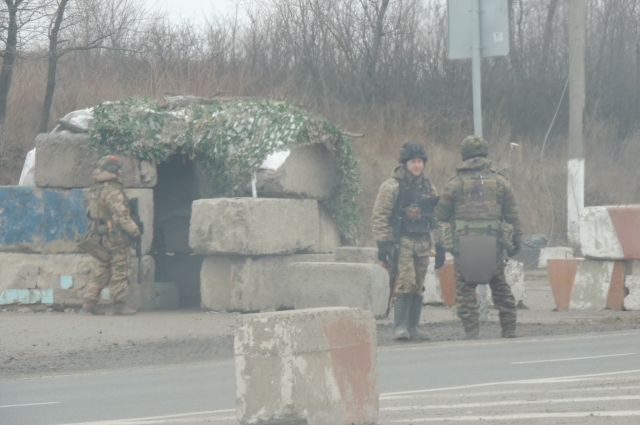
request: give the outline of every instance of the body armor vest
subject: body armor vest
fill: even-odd
[[[468,172],[462,173],[460,177],[463,183],[462,196],[455,201],[455,214],[456,220],[463,220],[467,221],[480,220],[492,220],[501,221],[502,217],[502,206],[504,191],[499,183],[497,174],[489,170],[481,170],[483,171]]]
[[[398,197],[392,218],[392,222],[397,222],[400,218],[402,224],[400,228],[401,233],[410,235],[427,234],[436,227],[434,216],[435,205],[429,206],[427,200],[433,195],[433,189],[428,179],[423,178],[421,182],[414,186],[409,185],[404,179],[398,180],[399,186],[399,192]]]
[[[89,218],[93,220],[99,220],[106,221],[111,220],[111,215],[108,207],[100,201],[100,196],[101,192],[104,187],[104,184],[99,183],[93,185],[91,189],[90,197],[89,202]]]

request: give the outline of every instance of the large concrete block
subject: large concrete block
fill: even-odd
[[[237,320],[234,346],[236,370],[236,411],[238,421],[244,425],[278,424],[283,425],[369,425],[377,422],[379,393],[376,351],[376,326],[374,318],[370,312],[357,309],[339,308],[326,308],[241,316]]]
[[[437,270],[435,270],[435,261],[430,261],[428,266],[427,273],[425,279],[424,286],[425,290],[423,294],[423,303],[432,304],[443,304],[443,298],[442,289],[440,283],[439,274]]]
[[[220,198],[193,201],[189,238],[189,245],[195,253],[205,255],[233,254],[242,255],[262,255],[295,253],[309,248],[318,242],[319,220],[317,201],[309,200],[250,198]]]
[[[583,255],[592,258],[617,260],[630,259],[640,259],[640,205],[631,205],[627,206],[614,206],[588,207],[583,209],[580,222],[580,240]]]
[[[334,253],[341,245],[341,233],[334,219],[323,207],[319,205],[319,218],[318,239],[317,243],[310,247],[308,251],[310,253]]]
[[[359,308],[372,311],[375,316],[379,318],[385,317],[389,292],[388,277],[387,271],[379,265],[369,264],[339,263],[296,263],[288,265],[288,277],[291,286],[294,290],[294,308],[298,309],[341,306]]]
[[[43,189],[35,187],[17,186],[2,186],[0,190],[0,251],[50,254],[79,253],[75,240],[76,236],[86,233],[88,222],[86,214],[86,201],[90,193],[88,189]],[[145,233],[142,239],[143,253],[148,253],[151,248],[153,233],[153,193],[151,189],[125,189],[127,196],[138,197],[141,218],[145,226]]]
[[[218,311],[229,311],[252,312],[267,310],[290,309],[294,307],[293,293],[295,289],[295,282],[291,283],[287,275],[287,265],[296,262],[317,262],[333,260],[333,254],[301,254],[303,255],[250,257],[236,256],[218,256],[206,257],[203,262],[200,277],[200,289],[202,308]]]
[[[624,299],[624,310],[636,311],[640,310],[640,276],[626,276],[625,282],[625,286],[628,292],[628,293]]]
[[[137,257],[132,257],[132,265],[131,284],[128,289],[129,293],[128,292],[127,306],[138,311],[150,311],[155,309],[156,299],[155,264],[154,257],[145,255],[142,260],[142,283],[137,283],[138,275],[138,261]]]
[[[516,305],[523,305],[526,296],[526,292],[524,280],[524,263],[510,259],[505,268],[505,277],[508,284],[515,299]],[[491,290],[489,285],[487,285],[487,292],[488,302],[490,306],[494,306]]]
[[[37,187],[66,188],[86,188],[92,185],[92,173],[100,156],[89,144],[89,136],[84,134],[65,133],[41,134],[36,139],[36,153],[35,182]],[[117,154],[123,163],[122,172],[122,180],[125,187],[154,187],[157,181],[157,173],[155,164],[148,161],[141,161],[135,158]]]
[[[335,262],[354,263],[359,263],[380,264],[377,255],[378,251],[376,247],[366,247],[346,246],[336,248],[335,255]]]
[[[557,310],[576,309],[598,309],[609,308],[622,311],[624,300],[625,265],[623,261],[608,261],[578,258],[579,259],[549,259],[547,263],[547,272],[553,293]]]
[[[0,268],[2,275],[0,282],[0,304],[49,304],[67,307],[78,307],[82,305],[84,292],[98,261],[87,255],[81,254],[47,255],[11,253],[0,253]],[[154,277],[154,265],[153,258],[146,255],[143,259],[143,284],[139,285],[134,282],[137,277],[137,262],[134,258],[132,262],[133,275],[129,305],[137,309],[148,310],[153,306],[154,291],[153,287]],[[28,293],[29,297],[24,296]]]
[[[561,259],[574,258],[573,248],[569,247],[545,247],[540,250],[538,268],[547,268],[547,260],[552,259]]]
[[[312,144],[293,148],[283,164],[276,172],[266,169],[258,169],[256,187],[259,196],[284,198],[285,197],[304,198],[320,200],[328,200],[338,188],[339,180],[339,172],[335,159],[323,144]],[[251,194],[251,186],[247,185],[246,190],[247,194]]]

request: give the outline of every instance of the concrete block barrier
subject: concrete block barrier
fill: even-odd
[[[236,412],[238,421],[244,425],[266,425],[270,424],[289,425],[369,425],[377,422],[379,407],[378,375],[376,353],[376,325],[372,312],[347,308],[325,308],[240,316],[237,320],[234,345],[236,381]]]
[[[259,196],[283,198],[303,198],[321,200],[328,200],[337,188],[339,183],[339,173],[335,158],[323,144],[312,144],[293,148],[283,165],[276,171],[265,169],[258,170],[256,188]],[[247,194],[251,194],[251,187],[247,186],[246,190]]]
[[[76,235],[86,234],[88,223],[86,214],[87,200],[90,193],[88,189],[43,189],[35,187],[17,186],[2,186],[0,190],[0,224],[0,251],[46,254],[62,254],[79,252],[75,242]],[[151,248],[153,233],[153,193],[151,189],[125,189],[128,198],[136,197],[140,199],[139,204],[141,218],[145,226],[145,233],[142,239],[143,253],[148,253]]]
[[[547,268],[547,260],[552,259],[561,259],[574,258],[573,248],[569,247],[548,247],[540,249],[538,268]]]
[[[0,253],[0,270],[2,270],[2,279],[0,279],[0,305],[19,304],[48,304],[66,307],[78,307],[82,305],[84,292],[98,261],[87,255],[78,254],[64,255],[48,255],[9,253]],[[153,287],[154,275],[154,266],[153,257],[145,256],[143,260],[143,284],[138,286],[135,282],[137,274],[137,261],[133,261],[133,269],[130,302],[131,307],[144,310],[151,309],[153,305],[154,293]]]
[[[426,275],[424,284],[425,290],[423,294],[423,303],[434,304],[443,304],[444,300],[443,299],[442,289],[440,283],[439,274],[437,270],[435,270],[435,262],[432,260],[430,260]]]
[[[334,253],[341,245],[341,233],[334,219],[323,207],[319,205],[319,214],[318,241],[312,246],[308,250],[309,253]]]
[[[156,299],[155,264],[153,256],[144,255],[142,261],[142,266],[143,270],[142,277],[142,283],[137,283],[138,275],[138,261],[136,257],[132,257],[132,266],[131,283],[128,289],[129,293],[128,292],[127,306],[138,311],[151,311],[155,309]]]
[[[89,144],[89,134],[75,134],[66,132],[64,133],[40,134],[36,139],[36,151],[35,182],[37,187],[56,188],[89,188],[92,184],[92,173],[100,156]],[[132,157],[121,155],[117,155],[123,161],[122,172],[122,181],[125,187],[146,188],[155,186],[157,179],[157,171],[154,163],[147,161],[142,161]]]
[[[636,311],[640,310],[640,276],[626,276],[625,282],[625,286],[628,292],[628,293],[624,299],[624,310]]]
[[[372,311],[376,318],[384,318],[389,293],[388,274],[384,268],[378,265],[370,264],[338,263],[312,263],[304,262],[289,264],[288,269],[288,278],[291,286],[294,290],[294,308],[298,309],[339,306],[359,308]]]
[[[378,251],[376,247],[366,247],[346,246],[336,248],[335,255],[335,262],[354,263],[359,263],[378,264],[380,263],[377,257],[377,253]]]
[[[154,310],[174,310],[180,308],[180,292],[175,282],[156,282]]]
[[[627,206],[610,206],[588,207],[583,210],[580,222],[580,240],[583,255],[592,258],[617,260],[632,259],[640,259],[640,205],[631,205]]]
[[[193,202],[189,236],[189,244],[194,253],[205,255],[233,254],[238,255],[267,255],[295,253],[309,248],[318,242],[319,216],[317,201],[311,200],[251,198],[221,198],[197,200]]]
[[[608,308],[622,311],[624,299],[625,263],[620,261],[606,261],[578,258],[580,259],[550,259],[547,263],[547,272],[556,304],[558,310],[574,309],[581,310],[589,310]]]
[[[295,262],[317,262],[333,260],[333,254],[300,254],[302,255],[249,257],[237,256],[218,256],[206,257],[203,262],[200,277],[200,283],[201,303],[203,308],[218,311],[238,311],[242,313],[281,309],[290,309],[294,307],[294,291],[296,287],[288,278],[288,265]]]

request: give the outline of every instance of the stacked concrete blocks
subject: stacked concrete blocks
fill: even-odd
[[[339,306],[354,307],[373,312],[376,318],[384,318],[386,314],[386,306],[390,289],[388,275],[385,269],[378,265],[372,264],[340,263],[317,263],[301,262],[289,265],[287,275],[294,294],[294,309],[300,309]]]
[[[633,287],[632,278],[629,285],[626,285],[627,275],[633,275],[632,271],[635,260],[640,260],[640,205],[631,205],[627,206],[602,206],[585,208],[582,213],[580,224],[580,241],[582,254],[588,258],[547,260],[547,271],[554,295],[557,309],[601,309],[605,308],[620,310],[625,309],[625,296],[629,286]]]
[[[81,306],[85,288],[97,263],[93,258],[79,252],[75,242],[77,236],[85,234],[87,230],[86,202],[92,182],[91,176],[99,154],[89,146],[88,135],[62,132],[37,136],[35,175],[36,187],[20,186],[10,186],[0,187],[0,252],[0,268],[4,277],[0,282],[0,304],[49,304],[66,308]],[[151,188],[157,180],[155,164],[124,157],[123,175],[126,194],[130,198],[138,198],[141,217],[146,231],[142,238],[143,253],[148,254],[151,248],[153,231],[153,192]],[[138,309],[147,310],[153,307],[155,295],[154,282],[155,268],[151,257],[145,256],[143,260],[143,285],[131,284],[132,295],[128,304]],[[137,278],[135,263],[132,283]]]
[[[376,352],[376,325],[372,312],[347,308],[327,308],[268,313],[240,316],[237,321],[234,344],[236,371],[236,412],[238,421],[244,425],[265,425],[269,424],[292,425],[369,425],[377,422],[379,397]]]

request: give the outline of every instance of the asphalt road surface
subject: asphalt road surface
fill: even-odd
[[[378,357],[380,377],[380,424],[416,424],[446,421],[452,423],[487,422],[505,424],[640,424],[640,330],[605,335],[591,335],[464,342],[438,343],[380,348]],[[204,365],[81,374],[0,381],[0,425],[64,424],[119,425],[236,424],[234,405],[234,367],[232,359]]]

